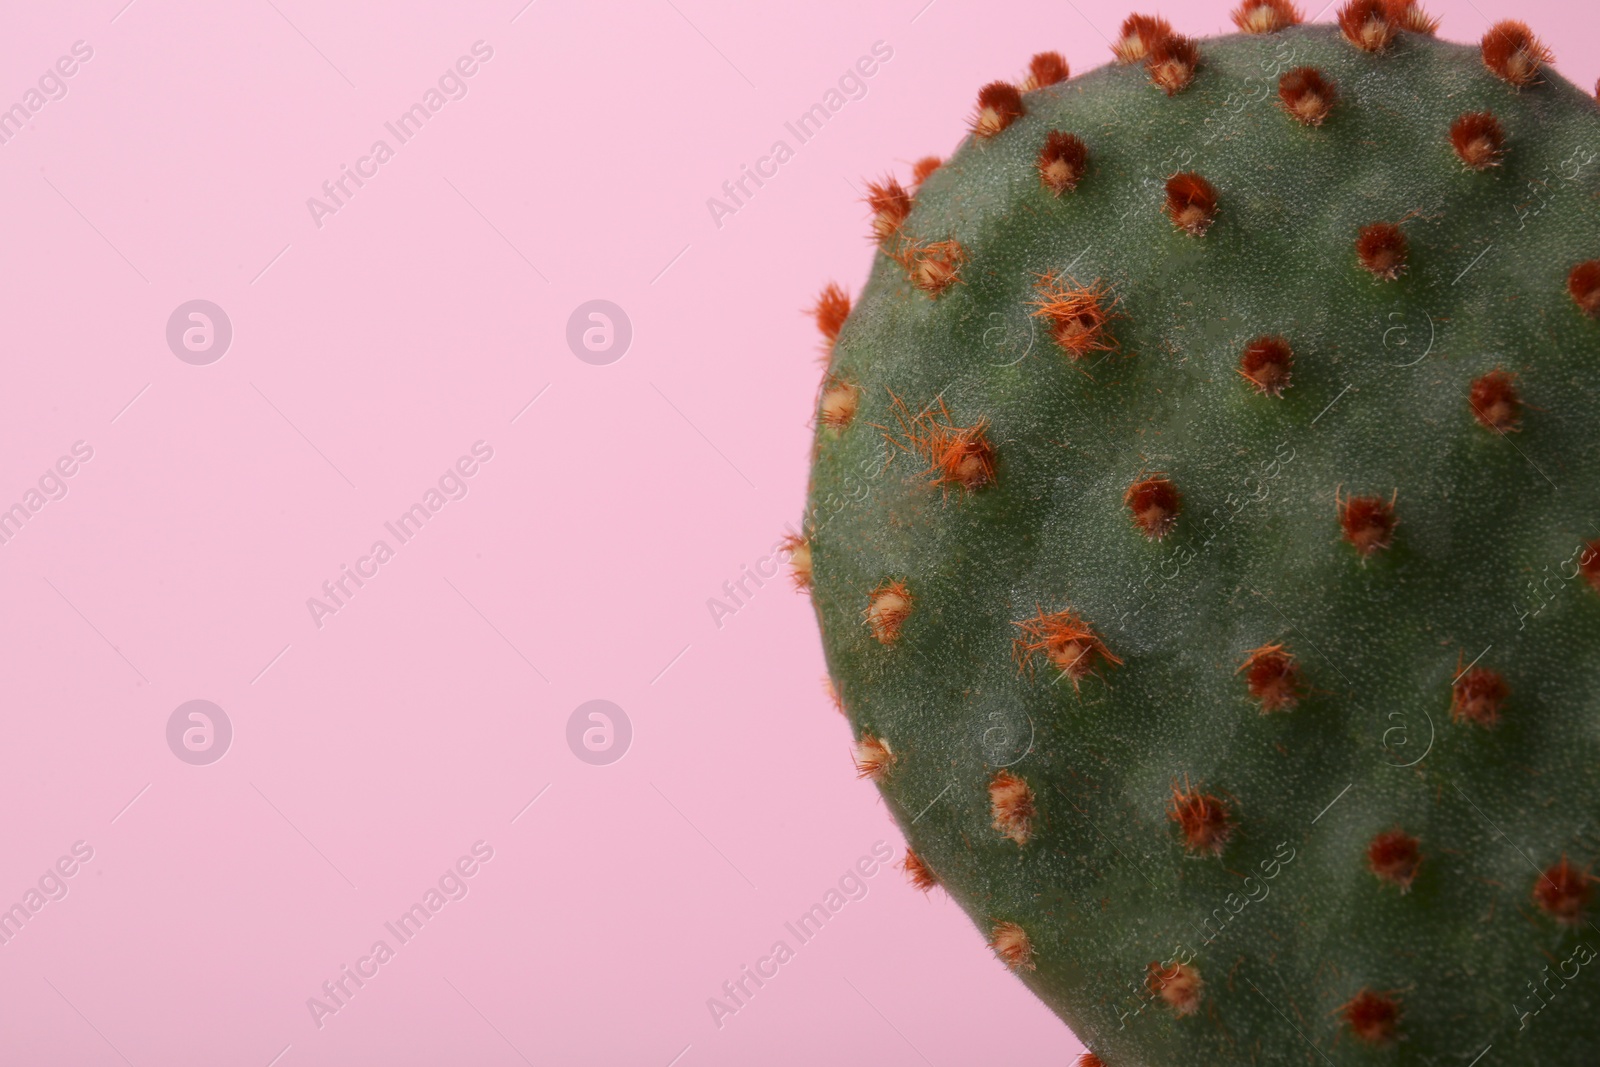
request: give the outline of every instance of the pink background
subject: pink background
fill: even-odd
[[[79,840],[95,854],[0,952],[0,1059],[19,1064],[813,1064],[907,1064],[1068,1063],[1080,1045],[996,960],[959,909],[884,869],[736,1015],[714,1026],[705,1001],[758,957],[876,841],[902,844],[872,786],[853,778],[845,723],[828,704],[811,608],[780,580],[716,627],[705,602],[768,551],[801,512],[817,369],[815,331],[799,312],[830,277],[858,289],[869,262],[859,180],[956,145],[978,84],[1019,75],[1032,51],[1059,48],[1079,71],[1101,63],[1124,7],[955,0],[760,5],[713,0],[392,2],[107,0],[12,8],[0,40],[0,107],[18,99],[79,39],[95,54],[0,152],[6,376],[0,395],[0,507],[9,507],[81,439],[95,454],[0,552],[5,741],[0,751],[0,907],[19,900]],[[479,439],[495,457],[320,630],[305,605],[442,474]],[[832,121],[719,229],[705,202],[770,144],[880,39],[894,55]],[[305,205],[479,39],[495,51],[452,100],[320,229]],[[398,916],[480,839],[495,856],[320,1029],[306,1004]],[[1487,13],[1525,17],[1556,49],[1561,72],[1592,86],[1599,29],[1583,4],[1535,0]],[[233,321],[232,348],[208,367],[175,359],[163,336],[172,309],[195,297],[217,302]],[[616,701],[632,719],[632,749],[609,767],[582,763],[566,746],[567,716],[594,697]],[[635,338],[620,362],[594,367],[567,350],[568,314],[594,297],[626,309]],[[167,717],[192,698],[224,707],[236,734],[220,762],[192,767],[166,747]],[[1431,3],[1451,40],[1476,40],[1488,23],[1472,3]],[[1190,34],[1228,29],[1226,7],[1211,2],[1162,11]]]

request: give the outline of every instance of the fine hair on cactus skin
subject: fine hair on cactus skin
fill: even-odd
[[[1036,802],[1032,789],[1025,780],[1003,768],[991,778],[988,788],[992,825],[994,829],[1020,846],[1026,844],[1031,832],[1033,820],[1036,814]]]
[[[1472,667],[1457,678],[1452,687],[1451,719],[1455,722],[1464,722],[1487,728],[1495,726],[1499,721],[1501,709],[1510,694],[1509,686],[1498,672],[1482,667]]]
[[[1279,336],[1264,336],[1254,340],[1245,348],[1236,371],[1256,389],[1259,394],[1279,398],[1290,384],[1293,353],[1286,339]]]
[[[1409,251],[1408,241],[1399,226],[1389,222],[1377,222],[1363,227],[1359,233],[1355,245],[1359,265],[1380,281],[1393,281],[1405,270]]]
[[[1253,34],[1274,33],[1304,21],[1303,13],[1289,0],[1243,0],[1231,15],[1236,26],[1243,32]]]
[[[1165,1006],[1178,1017],[1194,1015],[1199,1009],[1203,985],[1198,969],[1191,964],[1176,962],[1169,968],[1163,968],[1160,962],[1153,961],[1147,966],[1146,985],[1150,992],[1158,996]]]
[[[1499,121],[1490,111],[1464,113],[1455,120],[1450,129],[1450,140],[1456,155],[1467,168],[1480,171],[1500,165],[1504,154],[1504,133]]]
[[[1279,643],[1270,643],[1252,650],[1235,673],[1244,673],[1250,698],[1257,702],[1262,714],[1290,710],[1298,706],[1305,695],[1305,684],[1295,656]]]
[[[1157,43],[1173,35],[1173,28],[1166,20],[1158,16],[1148,16],[1136,14],[1127,17],[1122,25],[1118,41],[1112,47],[1118,62],[1125,64],[1135,63],[1146,59]]]
[[[1540,80],[1539,75],[1541,66],[1554,60],[1551,51],[1535,37],[1527,25],[1514,19],[1496,23],[1484,34],[1481,44],[1481,54],[1484,65],[1497,76],[1516,88],[1525,88]]]
[[[995,81],[984,86],[979,93],[976,112],[972,121],[972,130],[975,136],[987,139],[999,134],[1025,113],[1020,91],[1016,86],[1004,81]]]
[[[1075,188],[1085,172],[1088,156],[1087,146],[1077,135],[1061,131],[1050,131],[1035,163],[1042,185],[1057,197]]]
[[[1369,1045],[1386,1045],[1394,1042],[1401,1013],[1399,1003],[1390,995],[1363,988],[1358,992],[1338,1010],[1357,1039]]]
[[[1337,19],[1344,38],[1355,47],[1368,52],[1381,52],[1388,48],[1396,36],[1397,28],[1391,20],[1382,0],[1349,0],[1338,10]]]
[[[1033,970],[1036,966],[1033,960],[1033,947],[1027,934],[1021,926],[1013,922],[1001,921],[993,926],[989,946],[1012,971]]]
[[[1318,68],[1303,66],[1286,71],[1279,79],[1279,90],[1280,105],[1291,117],[1305,125],[1320,126],[1331,112],[1337,100],[1336,87]]]
[[[1600,260],[1588,260],[1574,266],[1568,274],[1567,287],[1569,294],[1583,314],[1592,318],[1600,318]]]
[[[1520,430],[1522,403],[1515,381],[1516,375],[1497,368],[1473,380],[1469,393],[1469,402],[1474,417],[1482,426],[1502,434]]]
[[[1396,886],[1402,894],[1409,893],[1422,860],[1418,839],[1407,834],[1399,826],[1374,836],[1367,849],[1367,862],[1369,870],[1383,883]]]
[[[1592,876],[1586,871],[1574,870],[1567,856],[1563,855],[1559,863],[1551,866],[1543,872],[1533,887],[1533,899],[1543,913],[1561,925],[1576,926],[1581,923],[1592,894]]]
[[[1218,196],[1215,187],[1201,175],[1189,171],[1173,175],[1166,181],[1164,211],[1176,226],[1191,236],[1203,236],[1215,220]]]
[[[1398,489],[1388,502],[1376,496],[1341,497],[1336,487],[1335,500],[1344,539],[1353,546],[1360,557],[1364,560],[1391,546],[1398,521],[1395,515],[1395,501]]]
[[[1022,632],[1014,640],[1014,655],[1025,671],[1032,667],[1034,653],[1042,652],[1050,664],[1071,680],[1076,691],[1083,679],[1093,673],[1101,661],[1113,667],[1124,662],[1112,653],[1083,619],[1072,608],[1048,614],[1038,607],[1036,617],[1012,623]]]
[[[1190,853],[1198,855],[1220,856],[1234,830],[1234,822],[1225,801],[1191,787],[1186,779],[1183,789],[1173,782],[1171,797],[1167,811],[1169,819],[1179,826],[1185,849]]]
[[[1070,71],[1067,61],[1059,52],[1047,51],[1036,54],[1030,59],[1027,76],[1021,87],[1023,91],[1032,91],[1054,85],[1067,80],[1070,76]]]

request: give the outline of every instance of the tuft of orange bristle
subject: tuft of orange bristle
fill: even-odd
[[[1035,965],[1032,959],[1033,951],[1030,939],[1022,927],[1015,923],[1005,921],[996,923],[993,927],[989,946],[1012,971],[1033,970]]]
[[[1110,298],[1110,288],[1098,280],[1088,286],[1079,285],[1074,279],[1056,274],[1041,275],[1036,287],[1037,298],[1033,303],[1036,310],[1031,314],[1049,321],[1053,340],[1074,362],[1083,359],[1092,352],[1115,350],[1119,345],[1107,332],[1109,320],[1119,317],[1113,310],[1117,301]]]
[[[1367,863],[1370,871],[1383,882],[1398,886],[1402,894],[1409,892],[1422,859],[1418,840],[1397,827],[1374,836],[1367,849]]]
[[[1181,507],[1181,495],[1165,474],[1159,472],[1135,482],[1129,486],[1124,495],[1124,502],[1131,514],[1134,522],[1147,539],[1162,540],[1175,526]]]
[[[1221,799],[1189,787],[1187,780],[1182,790],[1174,782],[1168,810],[1169,819],[1180,826],[1186,850],[1192,853],[1220,856],[1234,828],[1227,806]]]
[[[1470,387],[1469,402],[1474,418],[1484,427],[1502,433],[1519,431],[1522,403],[1515,381],[1516,375],[1497,368],[1473,380]]]
[[[876,782],[882,782],[895,758],[887,741],[868,733],[863,733],[859,741],[854,744],[853,756],[858,778],[869,778]]]
[[[1191,236],[1203,236],[1214,221],[1217,208],[1217,191],[1209,181],[1197,173],[1183,172],[1171,176],[1165,184],[1166,196],[1163,209],[1176,226]]]
[[[1251,34],[1269,34],[1299,24],[1304,20],[1302,12],[1289,0],[1243,0],[1231,15],[1236,26],[1243,32]]]
[[[1152,84],[1163,90],[1170,97],[1187,88],[1192,81],[1199,63],[1199,51],[1196,42],[1191,38],[1176,34],[1171,34],[1155,42],[1144,62]]]
[[[996,475],[996,459],[994,450],[987,437],[987,420],[981,418],[970,426],[960,426],[953,421],[943,400],[939,398],[921,413],[912,415],[902,399],[890,392],[891,408],[900,427],[897,432],[885,431],[885,437],[891,446],[911,452],[929,464],[923,474],[930,477],[930,484],[937,487],[958,486],[964,491],[974,492],[992,483]]]
[[[1392,498],[1388,501],[1376,496],[1341,498],[1336,489],[1336,504],[1343,536],[1364,560],[1391,545],[1397,521]]]
[[[1338,1009],[1352,1032],[1360,1040],[1371,1045],[1384,1045],[1392,1042],[1396,1035],[1400,1013],[1399,1003],[1389,996],[1363,988],[1349,1001]]]
[[[1600,318],[1600,260],[1589,260],[1578,264],[1572,268],[1567,277],[1567,287],[1569,294],[1583,313],[1592,318]]]
[[[1264,336],[1255,339],[1244,349],[1236,371],[1262,395],[1281,397],[1283,390],[1290,386],[1293,354],[1288,342],[1282,336]]]
[[[1112,46],[1117,62],[1124,64],[1131,64],[1145,59],[1158,42],[1173,35],[1173,28],[1163,17],[1133,14],[1127,17],[1122,25],[1118,41]]]
[[[1169,968],[1163,968],[1159,962],[1153,961],[1147,965],[1146,985],[1150,992],[1158,997],[1178,1017],[1193,1015],[1198,1009],[1203,985],[1198,970],[1190,964],[1176,963]]]
[[[875,638],[882,644],[889,645],[897,642],[903,626],[912,611],[914,603],[912,595],[904,582],[897,580],[887,580],[870,594],[868,606],[863,613],[865,621]]]
[[[1036,165],[1042,185],[1058,197],[1064,192],[1074,189],[1085,172],[1088,155],[1087,145],[1076,135],[1060,131],[1050,131],[1036,161]]]
[[[819,403],[819,421],[825,427],[836,432],[845,429],[854,418],[859,406],[860,392],[859,386],[847,379],[831,378],[825,383]]]
[[[1409,247],[1403,231],[1396,224],[1381,222],[1364,226],[1359,233],[1355,246],[1359,265],[1380,280],[1393,280],[1406,269]]]
[[[1487,111],[1463,113],[1452,124],[1450,130],[1450,140],[1455,153],[1467,168],[1480,171],[1500,164],[1503,155],[1504,133],[1500,123],[1492,113]]]
[[[1049,663],[1069,678],[1076,691],[1082,679],[1090,675],[1101,661],[1113,666],[1121,665],[1122,660],[1110,652],[1088,623],[1071,608],[1046,615],[1041,606],[1036,617],[1012,623],[1022,632],[1014,639],[1014,656],[1025,670],[1031,665],[1033,653],[1042,652]]]
[[[936,156],[927,156],[918,160],[913,168],[912,181],[914,189],[918,189],[926,181],[928,177],[942,165],[942,160]]]
[[[872,213],[871,233],[874,239],[882,246],[898,236],[902,226],[912,209],[913,201],[909,192],[892,176],[886,176],[882,180],[866,180],[867,195],[865,199]]]
[[[970,125],[975,136],[986,139],[995,136],[1024,114],[1024,108],[1020,92],[1016,86],[1004,81],[996,81],[983,86],[979,93],[975,114]]]
[[[1439,19],[1428,14],[1419,7],[1414,0],[1384,0],[1384,11],[1388,20],[1400,30],[1428,36],[1433,36],[1441,23]]]
[[[1390,18],[1384,0],[1349,0],[1338,11],[1337,18],[1342,34],[1347,41],[1361,50],[1376,53],[1384,50],[1392,43],[1398,28]]]
[[[791,570],[791,576],[796,588],[803,591],[811,589],[813,581],[811,549],[808,540],[798,535],[790,533],[784,537],[780,550],[788,554],[788,560]]]
[[[1304,682],[1296,658],[1280,642],[1263,645],[1251,651],[1235,673],[1245,673],[1249,696],[1258,703],[1262,714],[1296,708],[1305,694]]]
[[[1037,811],[1033,791],[1026,781],[1003,768],[993,776],[987,788],[993,828],[1020,846],[1026,843],[1031,833],[1032,823]]]
[[[1553,55],[1547,46],[1537,39],[1526,24],[1515,20],[1505,20],[1494,25],[1485,33],[1481,43],[1482,61],[1489,70],[1512,86],[1522,88],[1530,85],[1539,80],[1540,67],[1553,61]]]
[[[1455,722],[1467,722],[1490,729],[1498,723],[1502,706],[1510,694],[1509,686],[1498,672],[1482,667],[1474,667],[1456,679],[1452,687],[1451,719]]]
[[[1326,119],[1337,99],[1335,84],[1316,68],[1305,66],[1292,69],[1279,76],[1279,105],[1294,119],[1306,125],[1319,126]]]
[[[1075,1067],[1105,1067],[1104,1063],[1097,1055],[1092,1052],[1084,1052],[1076,1062]]]
[[[826,343],[827,349],[831,350],[851,310],[851,299],[846,290],[836,283],[830,281],[824,287],[808,312],[813,318]]]
[[[1059,52],[1045,51],[1034,55],[1029,62],[1029,73],[1022,86],[1023,91],[1030,91],[1054,85],[1067,80],[1071,76],[1067,61]]]
[[[1564,854],[1559,863],[1548,868],[1540,875],[1533,888],[1533,897],[1538,907],[1547,915],[1564,925],[1575,926],[1581,922],[1592,894],[1591,882],[1595,879],[1586,871],[1574,870]]]
[[[901,261],[907,266],[909,279],[916,288],[936,298],[952,284],[960,280],[959,273],[967,258],[965,250],[955,239],[913,246],[904,251]]]
[[[907,846],[901,865],[904,870],[909,881],[913,887],[924,892],[928,892],[938,884],[935,877],[919,854]]]

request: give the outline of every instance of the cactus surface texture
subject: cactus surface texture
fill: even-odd
[[[1600,1062],[1600,920],[1589,872],[1600,856],[1600,107],[1550,68],[1551,54],[1524,25],[1502,22],[1471,46],[1437,39],[1434,20],[1404,0],[1351,0],[1329,24],[1307,25],[1285,0],[1246,0],[1232,36],[1190,40],[1158,18],[1130,18],[1107,65],[1074,77],[1053,52],[979,93],[968,136],[949,159],[870,184],[872,272],[858,300],[831,285],[816,307],[828,354],[818,399],[810,502],[793,557],[819,617],[828,669],[855,741],[855,759],[905,833],[911,883],[957,901],[1003,965],[1061,1016],[1105,1067],[1259,1064],[1589,1064]]]

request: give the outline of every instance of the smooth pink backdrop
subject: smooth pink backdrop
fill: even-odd
[[[857,288],[869,264],[859,180],[956,145],[978,84],[1019,74],[1031,52],[1055,47],[1080,71],[1102,63],[1124,7],[954,0],[756,5],[713,0],[392,2],[105,0],[11,8],[0,36],[0,107],[17,100],[78,40],[94,55],[0,152],[6,377],[0,395],[0,509],[18,501],[79,440],[94,454],[0,551],[5,746],[0,749],[0,907],[18,900],[78,840],[95,853],[0,951],[0,1060],[27,1065],[604,1064],[877,1064],[1068,1063],[1081,1046],[994,958],[959,909],[885,869],[734,1016],[714,1025],[706,1001],[757,958],[875,842],[901,843],[872,786],[853,777],[845,722],[828,704],[811,608],[778,580],[717,627],[706,605],[801,514],[817,339],[800,310],[830,277]],[[306,1003],[396,917],[478,840],[495,850],[467,887],[319,1029]],[[480,439],[495,457],[338,612],[316,628],[305,603]],[[719,228],[705,202],[758,157],[877,40],[894,50],[867,88]],[[337,214],[315,225],[306,203],[480,39],[494,56]],[[1599,30],[1587,5],[1536,0],[1486,12],[1528,19],[1554,46],[1566,76],[1592,85]],[[196,297],[217,302],[233,321],[232,348],[208,367],[180,362],[163,336],[172,309]],[[589,366],[567,350],[568,313],[595,297],[624,307],[635,337],[619,363]],[[595,697],[625,708],[635,735],[622,761],[591,767],[568,751],[567,717]],[[167,717],[192,698],[225,708],[236,735],[220,762],[192,767],[166,747]],[[1488,24],[1474,2],[1432,3],[1449,39],[1476,40]],[[1157,9],[1195,35],[1230,29],[1222,3]]]

